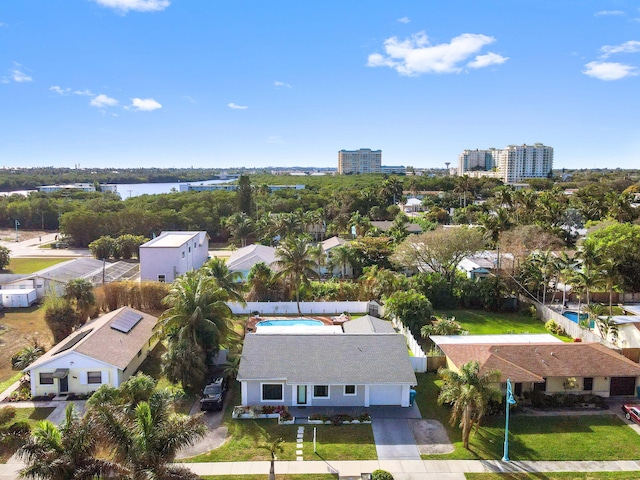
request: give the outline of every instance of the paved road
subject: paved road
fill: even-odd
[[[377,455],[380,460],[420,460],[420,455],[414,437],[406,419],[382,418],[373,418],[372,422],[372,426]]]
[[[54,242],[57,234],[52,233],[41,236],[41,241],[38,237],[27,240],[16,242],[0,241],[0,245],[4,246],[10,249],[11,253],[11,257],[53,257],[57,256],[64,257],[92,256],[88,249],[40,249],[39,246],[43,244]]]

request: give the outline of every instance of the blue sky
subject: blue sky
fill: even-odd
[[[540,142],[555,147],[555,168],[640,168],[640,5],[635,1],[539,0],[310,1],[292,0],[3,0],[0,9],[0,166],[162,167],[299,166],[336,167],[339,149],[374,148],[383,151],[383,164],[443,168],[445,162],[455,163],[461,150]]]

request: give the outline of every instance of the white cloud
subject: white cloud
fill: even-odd
[[[248,109],[248,106],[244,106],[238,105],[232,102],[227,105],[227,106],[232,109],[244,110]]]
[[[606,10],[602,11],[595,12],[595,16],[620,16],[625,15],[625,12],[618,10]]]
[[[281,87],[292,88],[292,85],[289,84],[284,82],[278,81],[274,81],[274,86],[277,87]]]
[[[492,65],[501,64],[507,61],[508,57],[501,56],[501,55],[489,52],[491,53],[476,56],[474,60],[468,63],[467,66],[471,68],[483,68]]]
[[[631,40],[623,43],[619,45],[606,45],[601,48],[602,54],[602,58],[606,58],[613,54],[624,53],[635,53],[640,52],[640,41]]]
[[[94,95],[91,91],[84,89],[86,90],[79,91],[81,90],[77,90],[73,91],[73,94],[83,96],[94,96]]]
[[[49,88],[49,90],[53,91],[59,94],[60,95],[68,95],[71,91],[71,89],[67,88],[64,89],[58,86],[54,85]]]
[[[137,98],[133,98],[131,106],[128,107],[129,109],[133,109],[137,111],[153,111],[162,108],[162,105],[153,98],[143,99]]]
[[[425,32],[419,32],[410,38],[400,41],[396,36],[385,40],[384,45],[386,56],[376,53],[369,56],[367,65],[371,67],[387,66],[394,69],[402,75],[415,76],[427,73],[459,73],[462,69],[461,64],[478,52],[485,46],[495,42],[495,38],[486,35],[465,33],[452,39],[450,43],[431,45]],[[502,58],[506,61],[505,57],[497,56],[481,60],[480,62],[492,59]]]
[[[192,97],[188,95],[183,95],[182,98],[183,99],[193,104],[197,103],[196,102],[196,100]]]
[[[603,62],[593,61],[585,65],[586,69],[581,73],[591,77],[606,81],[618,80],[630,76],[634,76],[638,75],[638,71],[636,67],[624,64],[612,62]]]
[[[114,9],[126,14],[129,11],[148,12],[161,11],[167,8],[170,4],[170,0],[92,0],[102,6]]]
[[[30,82],[32,81],[32,77],[28,75],[22,71],[22,65],[14,62],[14,68],[10,70],[11,78],[14,81],[19,83]]]
[[[90,100],[90,105],[94,107],[101,108],[115,106],[119,103],[116,99],[109,97],[104,94],[99,94]]]
[[[410,18],[405,16],[406,17],[399,18],[397,21],[397,22],[406,24],[410,23]]]

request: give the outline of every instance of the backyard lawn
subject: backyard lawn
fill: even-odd
[[[510,432],[509,455],[512,460],[623,460],[640,459],[640,442],[637,434],[613,414],[580,416],[554,416],[536,417],[516,414],[510,417]],[[500,459],[503,453],[504,431],[504,416],[499,415],[485,418],[481,427],[470,437],[470,451],[462,447],[460,429],[449,424],[449,407],[437,405],[438,386],[440,382],[434,373],[418,374],[417,401],[424,418],[436,418],[444,425],[455,448],[454,452],[448,455],[430,456],[423,456],[424,459],[446,458],[451,459]]]
[[[299,425],[279,425],[276,419],[244,420],[235,420],[230,417],[234,406],[240,404],[240,385],[236,383],[229,391],[230,397],[224,414],[223,423],[228,427],[229,435],[224,445],[208,453],[184,460],[190,462],[246,461],[253,460],[269,460],[270,456],[266,450],[258,448],[268,434],[275,439],[281,437],[286,441],[283,445],[284,451],[278,454],[280,460],[296,460],[296,433]],[[361,460],[377,458],[371,425],[305,425],[303,453],[304,451],[304,460]],[[317,426],[317,455],[313,453],[313,426]]]
[[[544,328],[544,323],[528,314],[499,312],[489,312],[482,310],[440,310],[435,313],[437,317],[455,317],[456,321],[461,324],[463,328],[471,334],[497,334],[550,333]]]
[[[5,273],[22,274],[30,274],[46,268],[56,264],[70,260],[74,257],[36,257],[32,258],[24,257],[12,258]]]

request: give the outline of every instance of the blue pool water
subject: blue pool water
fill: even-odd
[[[296,318],[298,319],[276,320],[267,320],[261,321],[256,324],[256,327],[273,326],[287,327],[292,326],[322,326],[324,325],[322,321],[302,318]]]
[[[575,323],[579,323],[579,322],[578,318],[581,320],[586,320],[588,317],[588,315],[583,313],[578,317],[578,313],[576,312],[571,311],[567,311],[563,313],[563,316]],[[589,323],[589,328],[594,328],[594,323],[596,323],[592,321],[590,322]]]

